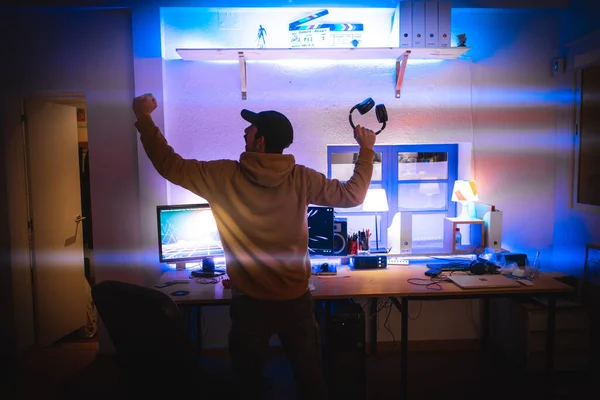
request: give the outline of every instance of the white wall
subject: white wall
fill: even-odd
[[[570,9],[561,12],[560,29],[560,56],[566,57],[567,71],[558,75],[556,79],[559,85],[561,93],[567,94],[569,99],[560,106],[557,122],[557,139],[555,172],[556,176],[555,215],[556,220],[553,241],[554,246],[552,268],[559,270],[565,270],[576,276],[582,276],[585,258],[585,245],[590,244],[600,244],[600,211],[586,211],[572,207],[573,173],[574,110],[573,105],[574,75],[578,72],[573,67],[575,57],[592,52],[600,52],[600,22],[597,17],[600,10],[600,3],[583,0],[572,0]],[[596,64],[600,64],[600,57],[595,57]]]
[[[554,153],[556,121],[554,92],[557,84],[549,74],[548,62],[555,54],[558,37],[556,12],[521,10],[486,10],[462,9],[453,11],[453,33],[467,33],[471,58],[431,63],[409,63],[400,100],[394,98],[394,61],[305,62],[287,61],[248,63],[248,100],[240,100],[239,66],[237,62],[217,63],[170,60],[164,63],[164,102],[165,130],[168,140],[183,156],[202,159],[235,158],[243,151],[243,130],[246,124],[238,115],[242,107],[253,110],[276,109],[285,113],[295,126],[296,138],[289,150],[299,162],[326,172],[326,144],[347,144],[353,142],[346,115],[351,106],[369,96],[386,105],[390,118],[387,129],[378,137],[378,143],[471,143],[474,153],[472,172],[478,184],[481,199],[495,204],[504,211],[505,247],[517,251],[550,253],[554,223]],[[410,325],[410,335],[413,340],[475,338],[478,334],[477,305],[466,302],[424,304],[420,317]],[[225,346],[228,318],[223,310],[216,308],[206,315],[206,346]],[[184,47],[178,40],[187,35],[163,12],[163,55],[172,54],[172,47]],[[169,203],[193,202],[195,197],[178,187],[169,184]],[[390,323],[397,338],[399,334],[399,315],[392,310]],[[381,328],[378,340],[391,340],[391,336]],[[360,123],[374,125],[376,120],[365,115]],[[219,43],[219,35],[210,41]]]
[[[473,86],[474,172],[479,192],[503,211],[503,247],[532,255],[540,249],[543,262],[551,258],[552,237],[554,225],[554,150],[556,143],[556,110],[560,100],[557,83],[551,76],[550,62],[557,52],[558,34],[557,26],[558,14],[552,11],[508,10],[464,10],[453,12],[453,24],[468,33],[468,42],[472,47],[473,66],[472,73]]]

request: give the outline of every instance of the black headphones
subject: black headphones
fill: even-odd
[[[355,126],[352,119],[352,113],[356,108],[360,114],[363,115],[372,109],[375,104],[374,100],[370,97],[351,108],[349,115],[349,121],[352,128],[355,129]],[[383,104],[378,104],[375,109],[378,122],[383,124],[380,130],[374,133],[377,135],[385,129],[386,123],[388,120],[387,110]]]
[[[470,273],[476,275],[493,274],[497,274],[498,267],[494,264],[488,261],[484,260],[474,260],[469,265],[468,269]]]

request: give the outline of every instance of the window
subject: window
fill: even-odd
[[[598,156],[600,149],[600,64],[591,67],[582,69],[578,74],[576,123],[578,127],[575,137],[575,166],[573,200],[573,204],[578,208],[590,211],[600,210],[600,162]]]
[[[378,221],[382,222],[379,234],[379,247],[387,247],[387,230],[397,212],[412,212],[413,253],[439,251],[443,246],[443,222],[445,217],[456,215],[456,205],[451,200],[452,185],[457,178],[458,156],[458,145],[454,144],[445,145],[375,145],[374,170],[370,187],[386,189],[389,211],[378,214],[371,212],[364,212],[361,206],[346,209],[335,208],[336,216],[348,218],[348,232],[368,229],[375,233]],[[345,181],[351,177],[358,153],[359,146],[328,146],[328,177]],[[371,241],[374,246],[375,235],[371,235]]]

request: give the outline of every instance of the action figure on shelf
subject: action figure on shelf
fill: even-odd
[[[267,32],[266,31],[262,26],[263,25],[259,25],[259,28],[257,38],[257,43],[259,48],[264,48],[264,47],[266,43],[265,36]]]
[[[458,47],[465,47],[466,45],[466,41],[467,39],[466,34],[458,34],[457,37],[459,42]]]

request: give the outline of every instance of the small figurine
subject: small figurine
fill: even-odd
[[[467,39],[466,34],[458,34],[457,37],[459,42],[458,47],[465,47],[466,45],[466,41]]]
[[[265,36],[267,32],[266,31],[262,26],[263,25],[259,25],[259,28],[257,38],[257,43],[259,48],[264,48],[264,47],[266,43]]]

